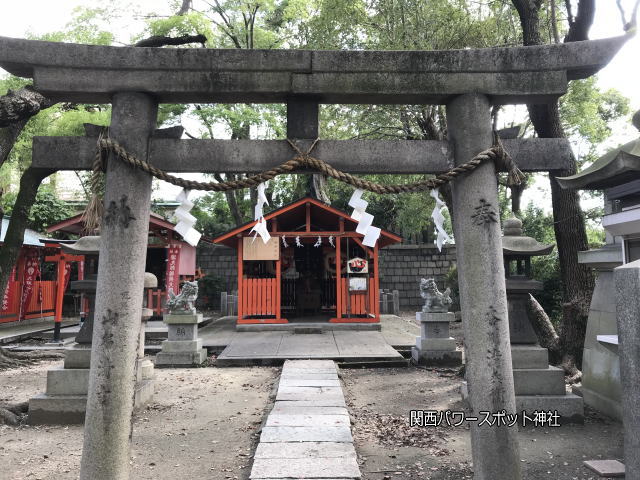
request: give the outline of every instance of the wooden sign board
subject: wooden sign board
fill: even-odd
[[[279,260],[280,256],[279,241],[279,237],[271,237],[269,241],[265,244],[259,235],[257,238],[249,237],[243,237],[243,260]]]

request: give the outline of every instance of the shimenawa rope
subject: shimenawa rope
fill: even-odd
[[[320,140],[315,140],[307,152],[303,152],[292,140],[286,139],[296,154],[293,158],[269,170],[242,179],[222,182],[199,182],[174,176],[127,152],[121,145],[109,138],[99,137],[97,144],[97,151],[93,166],[91,185],[92,192],[96,193],[100,187],[101,174],[105,169],[105,159],[108,152],[131,166],[142,170],[157,178],[188,190],[228,191],[252,187],[281,175],[304,169],[311,169],[360,189],[379,194],[392,194],[414,192],[435,189],[449,182],[464,173],[472,171],[485,161],[492,160],[498,170],[506,170],[508,174],[507,185],[517,185],[523,181],[524,176],[504,149],[498,137],[494,133],[494,146],[479,153],[469,161],[432,178],[406,184],[385,185],[367,180],[338,170],[322,160],[311,156],[311,152]],[[85,213],[85,223],[91,222],[91,229],[95,228],[101,217],[100,206],[101,202],[92,200]]]

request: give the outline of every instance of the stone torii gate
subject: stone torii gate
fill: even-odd
[[[320,141],[313,154],[341,170],[353,173],[440,173],[467,161],[492,144],[490,106],[498,104],[541,103],[554,101],[566,91],[568,81],[588,77],[608,63],[628,37],[545,46],[447,51],[346,51],[171,49],[93,46],[33,41],[0,37],[0,66],[18,76],[33,78],[36,89],[57,102],[113,103],[110,136],[130,152],[164,170],[178,172],[260,172],[294,156],[285,141],[223,140],[183,140],[154,137],[158,103],[287,103],[288,136],[305,149],[318,135],[318,107],[320,103],[408,104],[446,104],[449,141]],[[90,382],[80,479],[128,479],[134,385],[134,369],[142,302],[144,265],[152,177],[110,156],[106,173],[105,207],[111,206],[103,221]],[[467,376],[472,412],[515,412],[515,407],[500,226],[497,217],[497,185],[494,167],[486,162],[453,182],[454,225],[467,360]],[[474,478],[511,480],[521,478],[517,428],[471,425]],[[96,138],[59,137],[34,139],[33,167],[78,170],[90,169],[95,154]],[[506,140],[505,145],[522,171],[546,171],[565,168],[572,154],[567,141],[558,139]]]

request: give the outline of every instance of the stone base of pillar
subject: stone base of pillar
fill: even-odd
[[[39,394],[29,400],[28,422],[32,425],[49,424],[63,425],[68,424],[82,424],[85,418],[90,368],[91,345],[83,345],[75,344],[66,349],[64,366],[60,368],[53,368],[47,372],[47,383],[45,393]],[[140,409],[151,401],[154,391],[154,379],[153,364],[150,360],[138,359],[134,409]]]
[[[567,392],[564,379],[564,370],[548,365],[548,350],[537,345],[525,344],[511,344],[514,383],[518,412],[525,411],[530,416],[533,411],[556,411],[561,417],[560,423],[584,423],[584,413],[583,398]]]
[[[162,343],[162,350],[156,355],[155,364],[158,367],[182,367],[199,366],[207,359],[207,353],[206,349],[202,348],[202,340],[197,337],[198,325],[203,322],[203,318],[202,314],[165,314],[163,320],[168,326],[168,339]]]
[[[416,338],[416,346],[412,348],[412,359],[414,363],[426,366],[460,366],[462,363],[462,352],[456,350],[455,338],[450,337],[449,327],[450,323],[455,320],[455,315],[450,312],[416,312],[416,318],[419,323],[420,321],[421,335]]]
[[[564,370],[548,365],[548,350],[537,345],[524,344],[520,345],[516,344],[511,346],[514,383],[517,411],[520,415],[524,410],[530,418],[534,411],[556,412],[560,415],[559,424],[584,423],[584,406],[583,397],[567,392],[564,380]],[[467,397],[466,381],[460,389],[464,401]]]
[[[425,366],[448,366],[453,367],[462,365],[462,352],[455,350],[420,350],[416,347],[412,347],[412,360],[414,364]]]

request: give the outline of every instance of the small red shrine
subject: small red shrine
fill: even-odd
[[[271,212],[264,217],[272,238],[266,243],[251,230],[257,221],[250,222],[216,238],[214,242],[236,248],[238,252],[238,324],[313,322],[352,323],[379,323],[379,249],[401,241],[400,237],[383,229],[374,247],[363,245],[364,235],[356,232],[357,222],[347,214],[312,198],[307,197]],[[338,269],[336,259],[340,259]]]

